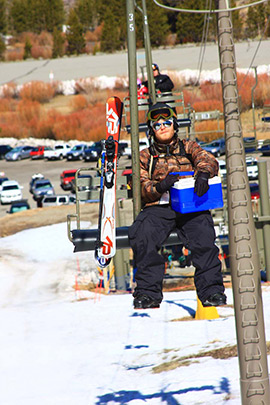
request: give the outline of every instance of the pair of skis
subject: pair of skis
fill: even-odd
[[[116,220],[115,216],[116,194],[116,180],[117,168],[118,146],[120,134],[123,104],[118,97],[110,97],[106,103],[106,139],[103,143],[103,149],[101,153],[101,171],[100,194],[98,229],[98,235],[95,253],[95,257],[100,268],[104,268],[108,266],[116,251]]]

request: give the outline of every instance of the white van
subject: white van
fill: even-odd
[[[71,195],[49,195],[44,197],[42,201],[42,206],[45,207],[52,206],[56,206],[72,204],[76,202],[76,200],[75,196]]]

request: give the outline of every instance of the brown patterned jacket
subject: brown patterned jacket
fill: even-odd
[[[148,147],[140,152],[140,175],[142,202],[144,206],[156,205],[160,202],[161,194],[156,190],[155,185],[166,177],[168,173],[172,172],[189,171],[194,171],[196,176],[197,171],[208,172],[211,178],[218,174],[219,166],[217,161],[213,155],[203,149],[194,141],[184,139],[181,141],[174,137],[169,145],[154,143],[152,158]]]

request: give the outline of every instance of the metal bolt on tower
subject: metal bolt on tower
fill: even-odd
[[[259,254],[256,240],[255,227],[253,217],[250,192],[245,159],[245,153],[239,112],[236,67],[231,16],[230,11],[220,11],[217,15],[218,39],[224,111],[226,150],[228,214],[229,218],[229,236],[230,264],[232,279],[235,313],[238,351],[239,359],[242,405],[270,405],[268,369],[261,290]],[[216,10],[225,10],[229,8],[228,0],[216,0]]]

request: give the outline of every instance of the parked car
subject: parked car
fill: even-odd
[[[9,152],[5,155],[6,162],[7,161],[14,161],[23,159],[30,158],[30,152],[32,151],[33,147],[29,146],[18,146],[14,148]]]
[[[148,147],[149,147],[148,141],[142,141],[144,140],[140,141],[139,142],[139,151],[140,151]],[[131,147],[127,147],[124,152],[123,155],[127,156],[130,160],[131,158],[131,153],[132,155]]]
[[[6,154],[12,150],[12,147],[9,145],[0,145],[0,159],[4,159]]]
[[[85,156],[85,150],[89,147],[85,144],[77,144],[79,145],[75,145],[66,155],[67,160],[83,160]]]
[[[257,144],[258,144],[255,138],[256,137],[245,137],[243,138],[244,144],[244,148],[246,153],[256,152]]]
[[[35,182],[32,189],[33,199],[36,201],[42,198],[46,195],[51,195],[55,194],[54,188],[53,187],[51,183],[48,179],[39,179],[35,181]]]
[[[221,178],[226,178],[226,164],[225,160],[221,159],[217,159],[219,164],[219,170]]]
[[[52,148],[47,146],[37,146],[39,147],[34,147],[30,153],[30,156],[32,160],[41,159],[45,158],[44,157],[44,152],[52,150]]]
[[[67,144],[56,144],[52,150],[45,150],[44,153],[44,158],[48,159],[49,160],[62,160],[67,154],[70,151],[71,147],[71,146]]]
[[[258,178],[258,170],[257,159],[251,156],[247,156],[246,159],[247,171],[248,177],[250,180],[254,180]]]
[[[14,201],[17,201],[22,199],[22,186],[20,186],[18,182],[14,180],[8,180],[2,183],[2,188],[0,196],[1,204],[10,203]]]
[[[76,203],[76,197],[73,195],[51,195],[49,196],[44,196],[42,203],[43,207],[53,206],[57,206],[64,205],[72,204]]]
[[[97,141],[99,142],[95,142],[92,146],[88,147],[85,151],[85,155],[84,160],[87,161],[98,161],[100,155],[102,150],[102,145],[101,141]]]
[[[218,157],[224,154],[225,154],[225,140],[224,138],[220,138],[208,143],[205,143],[200,145],[202,148],[208,152],[212,153],[214,156]]]
[[[120,156],[124,155],[125,151],[125,150],[128,146],[128,143],[123,141],[120,141],[118,145],[118,152],[120,155]]]
[[[8,214],[12,214],[14,213],[23,211],[31,209],[30,208],[30,206],[27,200],[23,199],[12,203],[9,210],[7,212]]]
[[[60,178],[60,184],[63,190],[70,190],[71,188],[71,183],[75,176],[77,170],[65,170],[61,173]]]
[[[246,158],[247,172],[249,180],[254,180],[258,178],[258,167],[256,158],[255,158],[251,156],[247,156]],[[226,173],[226,165],[225,160],[219,159],[218,158],[220,174],[222,178],[226,178],[227,174]]]
[[[266,144],[263,144],[258,150],[258,152],[262,153],[263,156],[270,156],[270,143]]]
[[[33,174],[29,184],[29,192],[32,193],[33,193],[33,190],[32,192],[34,184],[37,180],[44,179],[44,176],[40,173],[36,173],[34,174]]]
[[[260,198],[259,185],[260,184],[253,182],[255,183],[250,183],[249,186],[250,186],[251,198],[253,200],[258,199]]]
[[[3,182],[7,181],[8,179],[9,181],[8,177],[5,176],[1,177],[0,178],[0,193],[2,189],[2,186]]]

